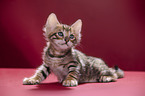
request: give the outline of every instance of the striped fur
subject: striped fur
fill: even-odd
[[[80,42],[81,36],[81,28],[82,24],[81,20],[77,20],[73,25],[69,26],[64,24],[60,24],[57,19],[55,14],[53,12],[48,18],[44,29],[45,33],[44,35],[45,35],[47,41],[47,45],[44,49],[43,56],[43,64],[37,69],[35,74],[31,77],[27,78],[24,78],[23,83],[24,84],[38,84],[45,79],[52,71],[57,77],[59,82],[64,86],[76,86],[80,83],[89,82],[109,82],[116,81],[116,79],[121,78],[124,76],[124,75],[123,71],[116,66],[115,68],[110,68],[106,65],[104,61],[99,58],[93,57],[91,56],[87,56],[83,53],[78,50],[74,49],[74,46],[78,44]]]

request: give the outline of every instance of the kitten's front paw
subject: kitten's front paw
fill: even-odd
[[[40,81],[33,78],[24,78],[23,83],[25,85],[35,85],[40,83]]]
[[[73,87],[78,85],[78,81],[76,79],[68,80],[67,79],[63,81],[62,85],[68,87]]]

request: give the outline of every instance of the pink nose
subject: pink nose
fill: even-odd
[[[69,38],[67,37],[65,37],[66,45],[69,40]]]

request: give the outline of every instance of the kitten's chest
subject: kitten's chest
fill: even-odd
[[[67,69],[65,64],[69,63],[68,62],[73,60],[72,56],[67,56],[63,58],[53,58],[47,57],[47,61],[45,58],[45,63],[47,63],[47,64],[53,72],[53,70],[60,71],[66,71],[66,69]]]
[[[47,62],[49,66],[56,67],[63,62],[64,62],[65,59],[61,58],[50,58],[48,62]]]
[[[65,78],[68,73],[68,69],[67,66],[64,65],[70,60],[68,59],[54,59],[54,58],[50,60],[49,65],[50,69],[58,78],[60,82]]]
[[[68,73],[68,66],[70,61],[74,61],[75,58],[74,58],[72,54],[69,54],[65,56],[60,58],[56,57],[51,57],[50,55],[46,54],[44,60],[45,63],[49,66],[51,71],[58,76],[59,76],[63,75],[61,76],[69,74]]]

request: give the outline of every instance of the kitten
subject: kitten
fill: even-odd
[[[113,68],[109,68],[104,62],[104,61],[99,58],[96,58],[91,56],[87,56],[83,53],[73,48],[80,42],[81,38],[81,32],[82,22],[80,19],[70,26],[69,26],[65,24],[60,24],[55,14],[51,13],[48,18],[44,29],[44,34],[46,38],[47,42],[47,45],[44,49],[43,58],[43,64],[37,69],[35,74],[32,77],[28,78],[24,78],[23,83],[24,84],[38,84],[45,79],[52,71],[57,77],[59,82],[64,86],[77,86],[79,82],[80,83],[91,82],[109,82],[116,81],[116,79],[121,78],[124,76],[124,72],[120,69],[117,66]]]

